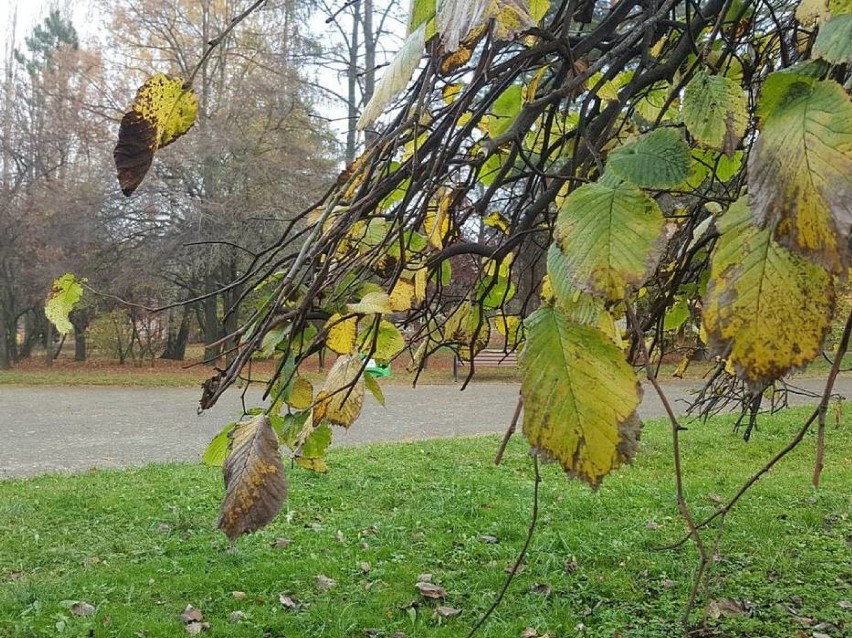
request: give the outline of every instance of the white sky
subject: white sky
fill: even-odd
[[[13,20],[16,15],[16,20],[14,24],[15,32],[15,46],[20,47],[23,43],[24,37],[30,34],[34,26],[42,21],[52,7],[56,7],[69,13],[81,39],[84,39],[89,31],[88,26],[92,24],[92,16],[88,14],[93,10],[91,6],[87,7],[87,3],[79,0],[0,0],[0,49],[3,53],[2,63],[5,63],[10,38],[12,34]]]

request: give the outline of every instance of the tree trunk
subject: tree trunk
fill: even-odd
[[[240,308],[239,301],[242,294],[242,286],[236,285],[226,291],[222,294],[225,316],[223,321],[224,335],[232,335],[238,330],[240,323]],[[238,339],[234,337],[229,337],[225,342],[224,346],[226,353],[226,361],[230,364],[236,356],[236,347]],[[229,277],[231,281],[236,281],[239,275],[236,255],[232,254],[231,259]]]
[[[11,336],[4,317],[0,321],[0,369],[10,369],[12,364],[12,357],[10,351]]]
[[[356,0],[353,7],[352,28],[349,44],[348,85],[347,95],[348,107],[348,119],[346,149],[346,164],[353,162],[356,156],[357,136],[357,122],[359,113],[358,92],[358,57],[360,45],[359,13],[361,8],[361,0]]]
[[[169,360],[184,361],[189,334],[190,318],[191,317],[189,304],[182,307],[182,316],[177,331],[173,329],[172,316],[170,312],[169,327],[167,342],[164,351],[160,358]]]
[[[74,360],[78,362],[84,362],[87,358],[87,342],[86,331],[90,322],[90,318],[88,312],[78,310],[71,313],[70,318],[71,322],[74,327],[74,331],[75,353]]]
[[[376,52],[377,38],[374,32],[373,19],[374,15],[373,6],[373,0],[363,0],[363,31],[365,56],[363,104],[367,104],[374,94],[375,87],[376,67]],[[374,130],[367,130],[365,133],[365,146],[369,146],[378,135]]]
[[[213,294],[203,300],[203,322],[202,329],[204,337],[205,348],[204,353],[204,360],[208,366],[216,364],[221,354],[221,344],[214,345],[220,338],[220,324],[217,305],[218,295]],[[206,293],[214,292],[218,287],[213,276],[209,275],[206,281]]]
[[[44,344],[46,356],[46,362],[49,367],[53,365],[53,358],[54,360],[53,351],[54,327],[50,321],[47,321],[46,328],[44,332]]]

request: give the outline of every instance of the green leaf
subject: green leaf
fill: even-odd
[[[56,328],[59,333],[67,334],[73,331],[74,327],[70,320],[69,316],[82,297],[83,293],[82,282],[69,272],[58,278],[53,282],[51,292],[45,303],[44,311],[46,317]]]
[[[380,364],[385,365],[397,356],[404,349],[406,344],[404,336],[394,324],[386,320],[380,320],[377,334],[374,324],[359,337],[359,349],[362,354],[370,356]],[[375,350],[371,353],[373,346],[375,340]]]
[[[130,110],[124,115],[120,125],[118,142],[114,150],[114,158],[118,173],[119,183],[125,196],[131,195],[141,183],[152,163],[154,154],[157,150],[166,146],[188,131],[196,121],[198,110],[198,98],[194,92],[181,78],[158,74],[146,81],[139,89]]]
[[[423,23],[407,37],[397,55],[386,68],[382,77],[378,84],[372,97],[365,107],[357,123],[358,130],[362,130],[372,125],[385,110],[393,98],[405,88],[419,64],[425,45],[425,38],[426,24]]]
[[[249,421],[239,423],[229,434],[230,441],[229,452],[223,466],[226,492],[222,503],[217,527],[223,531],[232,541],[241,535],[258,530],[271,521],[278,512],[286,496],[287,484],[278,444],[278,439],[267,415],[260,415]]]
[[[633,370],[626,362],[620,350],[597,329],[570,323],[558,308],[542,307],[526,320],[527,340],[520,359],[523,376],[521,392],[524,403],[523,432],[534,448],[559,461],[566,472],[582,479],[595,486],[616,467],[631,460],[636,452],[641,423],[635,412],[641,400],[641,388]]]
[[[436,0],[411,0],[407,25],[407,33],[410,34],[426,23],[436,15]]]
[[[489,112],[487,131],[490,137],[497,137],[508,130],[512,123],[520,112],[522,107],[523,89],[522,85],[512,85],[502,92],[494,102]]]
[[[230,441],[230,434],[236,427],[238,423],[230,423],[223,428],[211,441],[202,456],[202,462],[206,465],[210,466],[221,467],[228,454],[228,450]]]
[[[380,385],[374,375],[369,372],[365,372],[364,377],[365,388],[369,391],[380,405],[385,406],[386,403],[384,395]]]
[[[360,302],[346,305],[349,313],[356,314],[389,314],[393,312],[390,302],[390,296],[386,293],[382,291],[373,291],[364,295]]]
[[[685,125],[695,139],[707,146],[724,152],[729,155],[733,153],[744,134],[748,123],[747,98],[741,87],[735,82],[723,76],[712,75],[700,70],[693,78],[684,90],[683,99],[683,116]]]
[[[325,454],[332,441],[332,429],[326,424],[321,424],[319,427],[312,429],[299,444],[299,453],[295,460],[298,465],[302,468],[321,473],[327,472],[328,468],[324,460]]]
[[[665,238],[663,216],[656,202],[633,185],[625,182],[615,183],[607,180],[582,186],[571,193],[564,201],[556,221],[555,232],[556,241],[565,258],[564,272],[576,287],[611,301],[621,301],[628,287],[638,288],[655,268],[663,249]],[[555,280],[563,274],[561,270],[554,273],[554,289],[562,284]]]
[[[814,43],[814,54],[832,64],[837,65],[846,64],[852,61],[852,14],[844,14],[832,18],[821,27]]]
[[[852,104],[840,85],[832,81],[820,81],[790,73],[773,73],[765,82],[759,106],[760,134],[750,155],[748,168],[750,204],[759,226],[773,229],[773,237],[781,244],[839,274],[849,265],[848,239],[852,230]]]
[[[679,132],[672,128],[660,128],[612,151],[608,157],[607,167],[622,178],[629,181],[642,188],[657,189],[673,188],[689,176],[690,164],[690,156],[689,149]]]
[[[792,253],[772,240],[770,229],[760,230],[754,226],[746,198],[741,198],[722,216],[717,225],[721,233],[712,259],[711,276],[703,306],[703,321],[712,354],[728,359],[739,377],[758,389],[786,374],[791,368],[803,366],[820,353],[824,337],[829,329],[834,297],[833,283],[829,274],[821,267]]]

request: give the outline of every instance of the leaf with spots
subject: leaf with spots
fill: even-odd
[[[711,352],[726,359],[739,377],[758,389],[784,375],[792,368],[804,366],[821,352],[823,340],[830,326],[834,297],[834,289],[831,277],[823,268],[791,252],[773,240],[769,229],[761,230],[754,226],[746,198],[741,198],[716,223],[721,234],[713,255],[710,279],[704,301],[703,321]]]
[[[155,152],[171,143],[189,130],[196,121],[198,110],[198,99],[196,93],[180,78],[158,73],[146,81],[139,89],[130,110],[123,117],[119,130],[118,142],[114,150],[114,158],[118,173],[119,184],[125,196],[131,195],[140,185],[152,163]]]
[[[360,357],[356,355],[338,356],[317,396],[313,412],[313,423],[316,428],[322,420],[348,428],[360,415],[364,397],[364,386],[363,381],[360,377],[364,365]]]
[[[231,540],[264,527],[276,516],[286,496],[287,484],[279,448],[278,438],[266,415],[259,415],[248,421],[238,424],[229,434],[229,453],[223,465],[223,471],[226,491],[217,525]]]
[[[66,273],[53,282],[50,295],[45,303],[44,310],[46,318],[54,325],[60,334],[69,334],[74,328],[69,316],[79,302],[83,295],[82,282],[70,273]]]
[[[635,412],[640,403],[642,392],[634,371],[611,340],[595,328],[571,323],[558,307],[544,306],[526,320],[526,343],[519,362],[523,375],[521,391],[524,404],[523,432],[534,449],[559,461],[566,472],[596,486],[614,469],[632,459],[636,451],[641,427],[641,422]]]
[[[683,112],[684,122],[692,136],[702,144],[732,155],[744,134],[748,123],[747,98],[742,88],[734,81],[721,75],[710,75],[701,70],[688,84],[683,93]]]
[[[810,77],[787,72],[771,74],[765,83],[759,105],[760,133],[749,158],[748,168],[750,205],[760,227],[771,228],[774,239],[787,248],[822,265],[836,275],[846,270],[850,262],[849,237],[852,232],[852,103],[840,85],[832,81],[818,81]]]
[[[525,30],[535,25],[535,21],[531,15],[528,0],[443,0],[438,3],[437,18],[437,29],[446,51],[455,52],[472,34],[481,30],[487,25],[491,24],[494,38],[498,40],[509,40]]]

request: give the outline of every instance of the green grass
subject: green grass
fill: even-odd
[[[222,485],[218,470],[192,465],[156,465],[128,471],[96,471],[74,476],[50,476],[0,482],[0,636],[186,636],[179,615],[188,603],[203,611],[212,628],[206,635],[263,638],[392,636],[443,638],[463,636],[492,600],[526,534],[534,480],[526,445],[516,436],[501,467],[492,464],[497,438],[483,437],[332,450],[327,476],[291,470],[289,499],[280,517],[266,529],[238,541],[234,550],[214,528]],[[689,589],[696,558],[694,549],[662,553],[654,547],[677,539],[684,531],[674,502],[667,425],[658,421],[647,425],[638,462],[612,475],[596,493],[564,477],[555,466],[544,467],[539,526],[526,565],[480,636],[517,637],[528,626],[554,638],[571,636],[665,638],[678,635],[678,620]],[[810,487],[814,445],[813,436],[755,487],[730,515],[701,599],[749,600],[752,615],[711,620],[712,636],[777,637],[811,636],[814,630],[839,638],[852,628],[851,612],[838,604],[850,598],[852,525],[849,520],[852,445],[848,416],[843,430],[830,425],[825,478],[819,492]],[[683,436],[687,492],[697,517],[712,512],[714,494],[726,496],[788,440],[807,412],[799,409],[765,422],[748,445],[730,431],[731,418],[691,424]],[[437,621],[433,604],[418,596],[414,586],[420,573],[429,573],[449,592],[445,604],[463,610],[459,617]],[[80,600],[98,606],[94,617],[73,618],[64,602]],[[305,605],[298,611],[286,611],[277,600],[287,591]],[[314,586],[319,573],[337,580],[337,586],[323,593]],[[287,549],[273,549],[269,543],[282,536],[293,540]],[[230,625],[228,615],[239,609],[246,620]],[[551,588],[548,596],[531,591],[537,583]],[[494,535],[499,543],[485,543],[479,536]],[[247,599],[235,600],[232,591],[245,591]],[[576,562],[575,570],[564,570],[566,560]],[[810,618],[811,628],[795,617]]]

